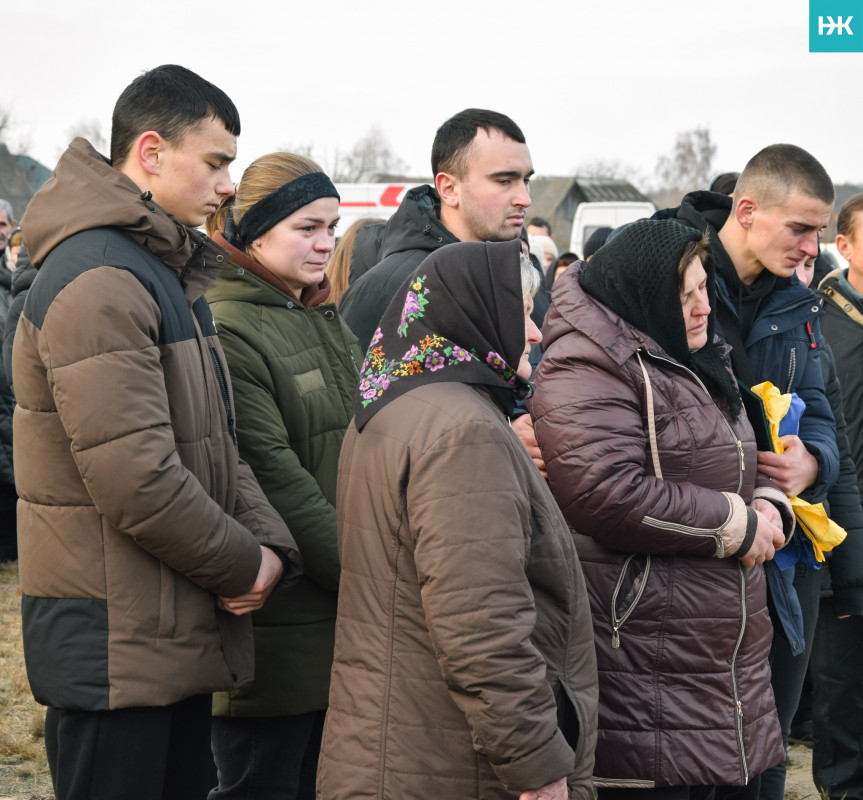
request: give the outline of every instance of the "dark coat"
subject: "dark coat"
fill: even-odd
[[[415,271],[428,254],[447,244],[459,241],[439,220],[440,198],[431,186],[423,185],[409,190],[395,214],[388,220],[381,247],[382,260],[351,284],[341,299],[339,311],[345,321],[357,337],[361,348],[365,352],[385,311],[399,288]]]
[[[382,257],[381,251],[383,239],[386,228],[386,221],[363,227],[357,231],[351,258],[348,282],[350,286],[363,275],[381,261]]]
[[[352,415],[361,357],[354,337],[331,304],[322,302],[329,291],[309,290],[308,307],[255,274],[256,265],[217,234],[216,241],[227,248],[232,259],[207,294],[231,374],[235,398],[239,454],[249,464],[269,500],[288,525],[304,558],[304,575],[295,586],[276,587],[261,610],[252,613],[255,642],[255,681],[228,693],[214,696],[214,714],[245,717],[295,715],[326,708],[334,643],[337,594],[339,582],[335,505],[337,467],[342,438]]]
[[[583,291],[575,265],[556,281],[544,332],[545,354],[535,377],[536,392],[529,404],[555,497],[572,528],[590,592],[600,676],[600,715],[595,774],[598,786],[740,785],[784,758],[767,661],[773,631],[766,605],[766,581],[762,567],[746,569],[733,555],[745,540],[748,516],[746,505],[755,496],[765,497],[785,511],[790,532],[790,507],[784,495],[767,479],[757,477],[754,435],[745,417],[732,421],[724,396],[712,397],[695,375],[662,351],[657,344]]]
[[[820,318],[823,312],[813,293],[793,276],[789,278],[777,278],[776,287],[761,301],[757,316],[744,343],[748,359],[757,382],[770,381],[784,393],[796,392],[807,405],[800,422],[800,438],[818,461],[819,471],[816,482],[800,496],[812,503],[824,502],[828,488],[838,479],[839,461],[835,435],[835,423],[825,391],[820,362],[820,349],[811,347],[810,328],[815,341],[820,335]],[[693,192],[685,197],[677,213],[677,220],[702,230],[709,229],[711,237],[711,254],[716,259],[729,259],[717,234],[730,212],[730,198],[710,192]],[[733,308],[728,286],[717,268],[717,300]],[[717,324],[717,333],[724,338],[721,327]]]
[[[819,319],[823,312],[814,294],[793,275],[789,278],[777,277],[772,291],[761,300],[755,319],[743,344],[755,384],[768,380],[783,393],[795,392],[807,405],[799,423],[799,437],[818,463],[818,473],[812,486],[800,493],[801,498],[813,503],[825,502],[828,490],[839,477],[839,456],[835,433],[835,421],[825,392],[819,348],[809,346],[821,338]],[[677,220],[703,231],[708,230],[711,237],[710,251],[714,261],[732,263],[718,236],[731,210],[731,197],[707,191],[698,191],[686,195],[676,213]],[[805,648],[802,613],[790,570],[780,571],[774,563],[767,566],[772,605],[793,653],[800,654]],[[717,302],[725,305],[731,314],[736,314],[729,287],[717,267]],[[725,338],[718,319],[717,333]]]
[[[822,363],[827,390],[835,416],[840,457],[840,476],[828,495],[830,517],[847,530],[847,539],[827,555],[834,608],[837,614],[863,614],[863,514],[860,503],[860,493],[863,488],[863,371],[860,367],[863,348],[863,305],[846,280],[846,274],[837,271],[828,275],[818,288],[825,312],[821,322],[822,332],[827,344],[822,350]],[[855,318],[846,313],[846,308],[861,315]]]
[[[484,389],[457,383],[438,383],[418,387],[385,405],[358,434],[354,422],[347,431],[340,460],[337,508],[342,567],[334,669],[318,777],[318,798],[329,800],[436,798],[517,799],[519,792],[571,776],[573,798],[592,800],[590,780],[595,740],[596,680],[592,629],[583,578],[569,531],[546,485],[499,408]]]

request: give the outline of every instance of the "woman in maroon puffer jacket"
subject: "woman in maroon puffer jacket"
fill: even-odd
[[[586,264],[575,264],[557,281],[544,327],[545,354],[536,376],[536,392],[530,406],[554,495],[573,530],[590,594],[600,675],[600,726],[594,781],[601,798],[702,798],[712,796],[714,785],[743,785],[784,757],[767,661],[772,634],[762,566],[791,530],[791,509],[783,493],[756,470],[756,444],[721,342],[713,338],[713,272],[706,260],[706,237],[673,221],[643,221],[627,227]]]

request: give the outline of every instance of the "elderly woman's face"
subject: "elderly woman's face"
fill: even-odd
[[[533,312],[533,298],[527,297],[524,301],[525,348],[519,362],[517,369],[517,374],[526,380],[530,379],[532,371],[532,367],[529,360],[530,351],[532,346],[540,342],[542,338],[540,331],[529,315]]]
[[[694,257],[687,267],[684,276],[684,284],[680,296],[689,352],[694,352],[704,347],[707,343],[708,316],[710,312],[707,291],[707,276],[702,263],[698,257]]]

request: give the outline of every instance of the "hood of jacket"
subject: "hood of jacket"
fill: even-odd
[[[107,227],[119,229],[149,251],[186,282],[196,273],[205,276],[204,284],[211,282],[216,276],[209,268],[215,268],[224,260],[226,253],[203,234],[182,224],[151,199],[145,199],[138,186],[124,174],[115,168],[84,139],[79,137],[74,140],[62,156],[51,176],[30,201],[21,224],[31,263],[38,269],[52,250],[63,241],[82,231]],[[187,269],[193,262],[200,267],[196,270]]]
[[[459,241],[442,223],[439,218],[441,201],[435,189],[427,184],[408,190],[398,209],[391,218],[385,230],[381,246],[381,257],[385,258],[393,254],[411,250],[425,250],[430,252],[445,244],[453,243]]]
[[[726,195],[705,190],[698,190],[685,195],[677,212],[677,219],[703,231],[709,227],[718,232],[725,223],[732,209],[732,198]]]
[[[383,221],[357,230],[353,250],[351,255],[349,277],[349,285],[381,261],[382,257],[381,251],[383,238],[387,223]]]

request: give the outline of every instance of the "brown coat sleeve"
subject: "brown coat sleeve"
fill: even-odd
[[[665,480],[653,475],[646,423],[634,377],[597,349],[596,360],[576,359],[549,354],[541,366],[531,407],[537,437],[547,466],[551,488],[566,519],[578,532],[591,536],[608,549],[643,553],[700,555],[708,557],[733,554],[743,541],[746,529],[746,507],[739,495],[717,491],[690,482]],[[680,447],[698,449],[699,442],[682,442]]]

